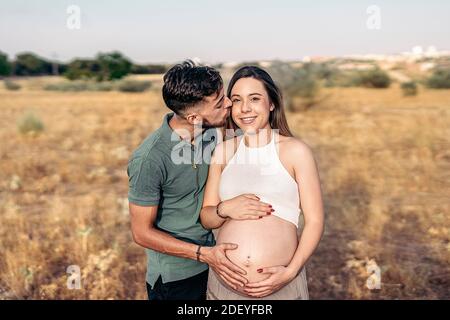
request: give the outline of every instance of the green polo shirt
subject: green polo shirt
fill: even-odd
[[[211,155],[217,143],[218,136],[216,128],[205,129],[196,139],[195,146],[179,137],[168,124],[174,113],[170,113],[165,115],[162,125],[145,139],[132,154],[128,162],[127,172],[129,179],[129,185],[128,198],[129,202],[142,206],[151,206],[158,205],[157,217],[154,226],[180,240],[205,246],[215,246],[215,241],[213,233],[202,226],[200,220],[200,214]],[[189,278],[208,269],[208,265],[195,260],[168,255],[146,248],[147,258],[147,271],[146,280],[152,287],[161,275],[163,283]]]

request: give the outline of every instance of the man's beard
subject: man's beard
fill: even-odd
[[[216,123],[209,122],[208,120],[204,119],[202,123],[202,127],[206,129],[211,128],[213,128],[222,127],[226,125],[228,117],[225,118],[225,119],[220,122]]]

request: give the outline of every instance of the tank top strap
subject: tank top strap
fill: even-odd
[[[270,148],[271,150],[274,154],[274,156],[278,157],[278,154],[275,142],[276,137],[275,132],[274,128],[273,130],[272,128],[271,133]]]
[[[244,143],[245,134],[241,134],[243,135],[238,136],[238,147],[236,148],[236,152],[235,152],[236,154],[241,153],[242,153],[245,146],[244,145],[245,141]]]

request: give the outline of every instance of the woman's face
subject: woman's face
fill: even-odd
[[[234,121],[243,132],[254,133],[261,129],[267,129],[270,127],[269,122],[270,111],[274,108],[272,107],[267,93],[262,82],[256,79],[249,77],[239,79],[235,84],[232,89],[230,98],[232,103],[232,117]]]

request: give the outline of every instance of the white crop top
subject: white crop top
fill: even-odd
[[[221,176],[219,190],[219,195],[221,200],[226,200],[242,194],[251,193],[259,197],[261,201],[271,204],[274,210],[273,215],[279,217],[292,223],[298,228],[298,220],[301,213],[298,186],[296,182],[284,167],[279,158],[275,142],[275,133],[272,129],[271,139],[269,143],[261,147],[246,147],[244,140],[244,136],[238,137],[239,141],[239,145],[235,153],[223,170]]]

